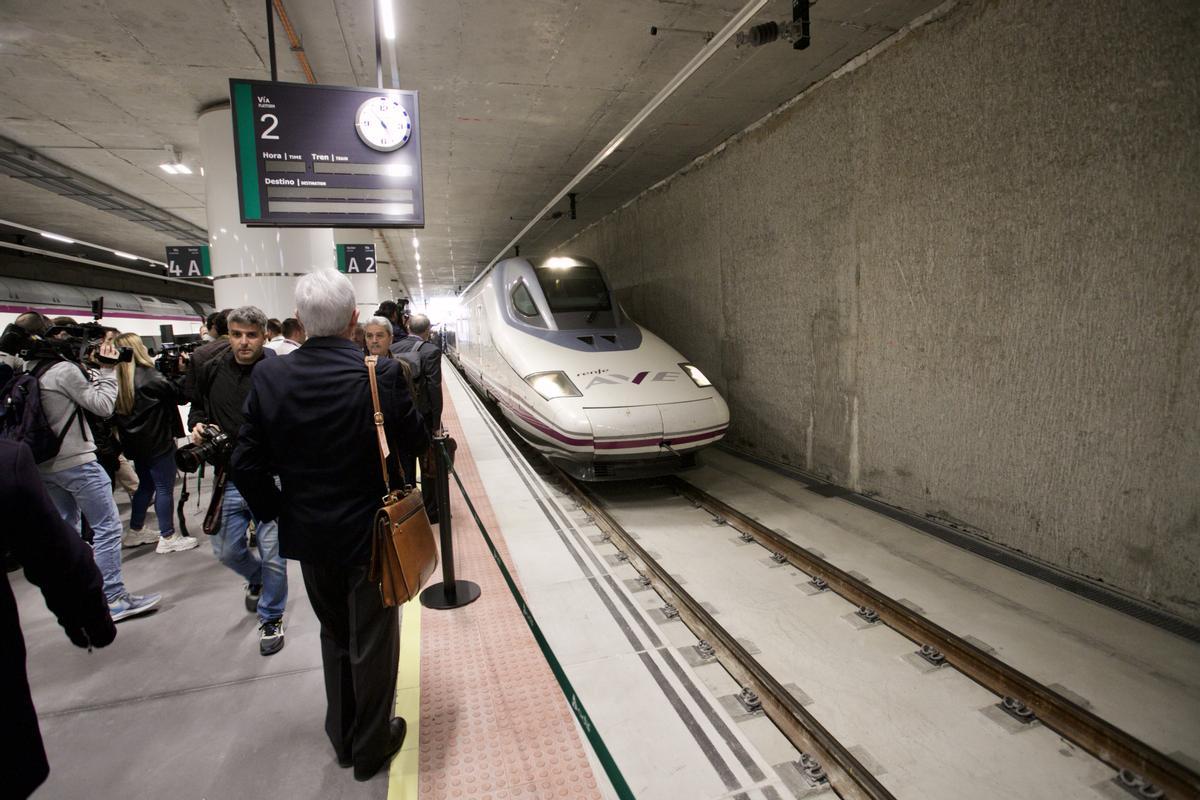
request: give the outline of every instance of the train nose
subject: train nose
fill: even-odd
[[[659,455],[667,455],[708,445],[722,438],[728,425],[728,412],[723,402],[714,397],[674,403],[606,408],[584,408],[592,429],[596,457],[621,459]]]

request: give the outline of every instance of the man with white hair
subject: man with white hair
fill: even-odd
[[[372,316],[365,321],[364,326],[365,343],[368,354],[375,355],[382,359],[392,358],[389,349],[393,340],[393,332],[392,323],[387,318],[380,316]]]
[[[287,356],[265,362],[255,371],[239,441],[233,456],[233,476],[251,507],[264,519],[278,520],[280,549],[284,557],[300,561],[306,589],[321,626],[321,645],[327,700],[325,728],[340,766],[353,766],[355,779],[366,780],[385,767],[402,745],[406,728],[403,718],[392,718],[399,649],[399,612],[383,607],[379,586],[369,576],[372,522],[386,491],[381,471],[367,368],[361,351],[351,340],[359,319],[352,286],[345,276],[330,268],[301,277],[295,290],[296,314],[309,336],[304,346]],[[426,449],[427,436],[398,363],[385,359],[376,364],[379,394],[389,448],[398,455]],[[394,459],[388,459],[393,487],[401,481]]]

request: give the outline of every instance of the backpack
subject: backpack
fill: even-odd
[[[413,401],[417,408],[424,417],[430,413],[430,406],[427,387],[427,378],[423,371],[418,350],[415,349],[393,354],[394,358],[405,361],[410,366],[411,382],[413,390]]]
[[[82,420],[78,404],[66,421],[61,432],[56,433],[50,426],[41,400],[39,378],[58,361],[48,361],[40,364],[31,372],[18,372],[11,377],[0,392],[0,438],[24,443],[31,449],[35,462],[39,464],[54,458],[58,453],[68,430],[78,417]]]

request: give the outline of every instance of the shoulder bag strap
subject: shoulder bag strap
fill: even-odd
[[[376,371],[377,356],[372,355],[364,358],[368,371],[373,408],[373,419],[376,430],[378,447],[384,484],[389,493],[392,491],[386,463],[389,452],[384,424],[384,416],[381,409]],[[407,477],[397,456],[397,463],[401,478],[402,487],[407,483]]]

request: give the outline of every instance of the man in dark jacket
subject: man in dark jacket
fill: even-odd
[[[243,424],[232,460],[232,476],[252,510],[263,520],[278,520],[280,552],[286,558],[299,560],[310,601],[319,620],[328,707],[325,728],[341,766],[353,766],[356,779],[367,780],[387,764],[403,743],[405,722],[392,717],[399,646],[398,610],[383,607],[378,584],[369,579],[372,521],[386,490],[381,471],[368,376],[362,353],[351,339],[358,317],[351,281],[331,268],[303,276],[296,287],[297,315],[310,336],[303,346],[286,357],[263,361],[254,371]],[[397,363],[383,359],[376,366],[387,441],[392,452],[417,452],[427,448],[426,434]]]
[[[216,334],[214,338],[194,350],[188,359],[188,368],[184,374],[183,391],[185,398],[189,401],[194,402],[196,397],[196,383],[198,372],[205,363],[228,350],[230,346],[228,335],[228,316],[232,309],[225,309],[215,313],[215,317],[209,327],[210,331]]]
[[[415,384],[418,388],[417,406],[424,418],[427,431],[431,436],[441,431],[441,419],[443,403],[441,367],[441,350],[431,340],[432,335],[430,319],[424,314],[414,314],[407,320],[410,333],[392,344],[390,350],[394,357],[407,360],[412,367]],[[427,513],[432,524],[438,522],[437,494],[433,476],[433,457],[431,452],[423,460],[421,487]]]
[[[25,568],[26,579],[40,587],[48,608],[54,613],[72,643],[80,647],[104,647],[113,641],[117,631],[110,617],[100,572],[94,563],[90,549],[62,519],[45,490],[30,450],[23,444],[0,439],[0,508],[4,508],[4,525],[0,527],[0,550],[13,552]],[[0,579],[0,703],[4,719],[0,737],[0,769],[6,796],[25,799],[46,779],[49,770],[25,669],[25,650],[14,596],[6,576]]]
[[[220,501],[220,527],[211,537],[214,554],[220,561],[247,581],[245,601],[246,610],[257,614],[260,630],[260,652],[264,657],[277,653],[284,645],[284,615],[288,590],[286,564],[278,549],[277,526],[271,521],[258,517],[243,499],[239,480],[234,478],[224,484],[223,497]],[[230,311],[226,318],[228,348],[213,356],[196,370],[194,396],[188,420],[193,445],[204,442],[204,431],[214,426],[235,440],[243,423],[243,409],[251,388],[251,376],[257,366],[278,358],[274,352],[265,348],[267,317],[258,307],[244,306]],[[256,557],[247,544],[247,534],[251,521],[255,524]],[[218,471],[226,468],[226,458],[222,455],[217,462]]]
[[[407,353],[416,353],[416,358],[409,361],[418,368],[425,385],[425,396],[417,399],[418,405],[424,416],[427,428],[431,433],[435,433],[441,429],[441,417],[443,405],[441,366],[441,350],[431,341],[432,335],[430,319],[425,314],[414,314],[409,319],[408,325],[410,333],[394,342],[389,349],[393,355],[401,355]]]

